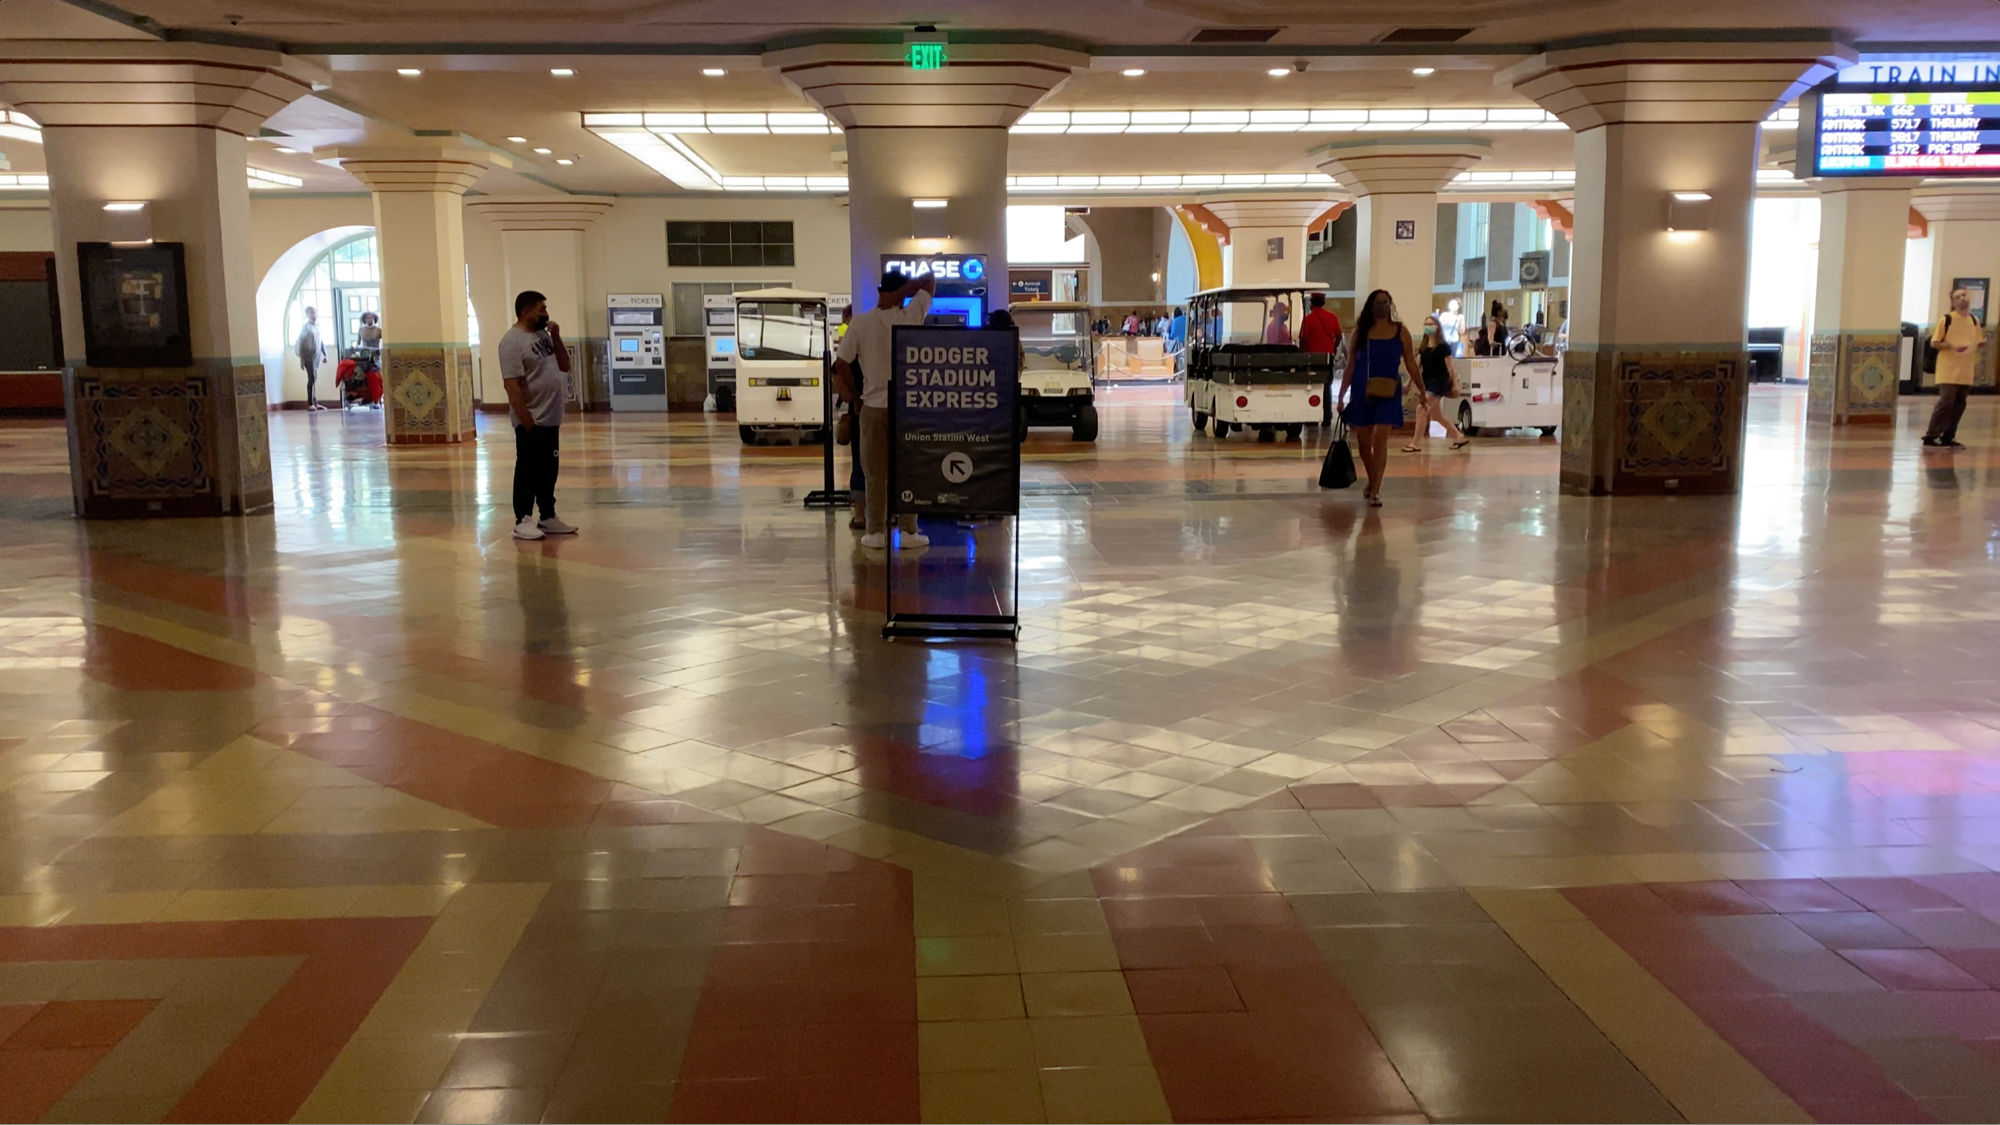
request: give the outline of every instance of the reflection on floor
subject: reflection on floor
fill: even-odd
[[[727,420],[590,418],[566,427],[562,510],[584,533],[525,545],[507,537],[511,442],[385,450],[380,415],[288,414],[273,420],[280,510],[262,520],[90,523],[70,520],[61,428],[8,422],[0,742],[0,1119],[410,1121],[1410,1119],[1967,1121],[2000,1119],[2000,501],[1994,403],[1975,402],[1959,454],[1920,452],[1921,400],[1889,427],[1806,431],[1799,392],[1757,390],[1740,499],[1577,499],[1555,493],[1556,445],[1524,434],[1394,460],[1383,511],[1311,487],[1320,449],[1191,436],[1185,412],[1146,396],[1108,406],[1095,448],[1040,431],[1029,441],[1018,575],[1025,628],[1019,646],[886,644],[878,638],[882,558],[859,555],[843,518],[799,506],[821,477],[815,450],[740,447]],[[1006,525],[945,525],[900,574],[941,604],[984,605],[1012,585]]]

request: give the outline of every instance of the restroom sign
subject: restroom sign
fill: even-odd
[[[1406,242],[1415,241],[1417,234],[1417,223],[1415,219],[1395,220],[1395,240],[1399,242]]]

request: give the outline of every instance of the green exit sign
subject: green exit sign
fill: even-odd
[[[906,59],[913,70],[932,70],[944,68],[948,60],[945,42],[914,42],[907,45]]]

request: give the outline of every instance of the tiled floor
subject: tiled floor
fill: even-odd
[[[1143,394],[1109,405],[1094,449],[1038,431],[1027,449],[1019,646],[881,642],[882,562],[858,554],[843,518],[800,507],[820,478],[814,450],[740,448],[726,422],[591,418],[567,427],[562,509],[583,535],[519,545],[503,512],[512,443],[384,450],[379,415],[282,415],[272,426],[280,510],[252,521],[81,523],[71,520],[61,428],[4,423],[0,532],[0,1120],[617,1121],[1675,1120],[1995,1120],[2000,1107],[2000,408],[1975,401],[1962,454],[1919,453],[1920,401],[1889,428],[1806,431],[1799,392],[1758,388],[1741,498],[1592,500],[1557,495],[1555,444],[1522,435],[1395,461],[1383,511],[1313,488],[1317,449],[1190,437],[1184,414]],[[1013,579],[1005,526],[944,524],[897,578],[939,606],[991,607]]]

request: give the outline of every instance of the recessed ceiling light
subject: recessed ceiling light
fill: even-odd
[[[570,77],[574,75],[574,71],[569,68],[552,68],[549,72],[552,76],[562,78]]]
[[[570,166],[574,164],[575,160],[571,158],[559,158],[554,162],[562,166]]]
[[[417,68],[398,68],[397,73],[404,77],[417,77],[422,75],[423,71]]]
[[[527,139],[523,136],[509,136],[505,139],[511,143],[525,143]]]
[[[1126,68],[1121,71],[1122,75],[1129,78],[1134,78],[1144,76],[1147,72],[1144,68]]]
[[[721,77],[726,75],[727,71],[722,68],[704,68],[701,72],[703,76],[710,77]]]
[[[1411,70],[1412,75],[1420,77],[1427,77],[1435,73],[1435,68],[1431,67],[1416,67]]]
[[[552,150],[545,147],[537,147],[533,149],[533,153],[540,155],[547,155],[551,154]]]
[[[1268,75],[1274,77],[1282,77],[1287,75],[1292,72],[1288,68],[1278,67],[1274,67],[1267,70]]]

